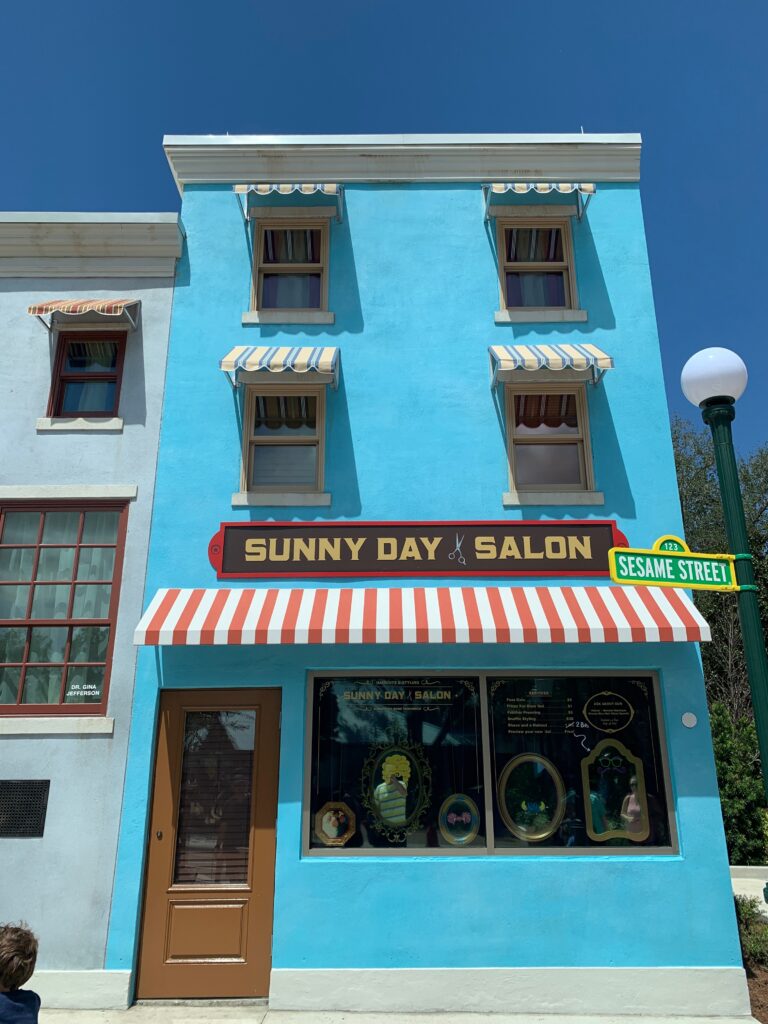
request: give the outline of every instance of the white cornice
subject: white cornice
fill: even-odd
[[[178,258],[181,253],[183,236],[178,214],[23,213],[0,213],[0,259],[100,259],[165,260]]]
[[[337,181],[343,183],[388,182],[479,182],[499,180],[587,181],[604,182],[639,180],[641,135],[631,134],[505,135],[218,136],[165,136],[164,148],[179,189],[188,184],[227,184],[255,182]]]

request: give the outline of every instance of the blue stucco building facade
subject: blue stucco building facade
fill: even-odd
[[[384,642],[385,633],[299,642],[295,619],[263,644],[215,631],[216,590],[277,590],[538,587],[565,611],[568,588],[614,589],[600,565],[589,580],[568,566],[487,579],[476,560],[452,580],[411,559],[397,565],[399,576],[314,577],[297,562],[290,576],[216,578],[208,547],[221,522],[248,524],[255,537],[268,523],[299,523],[303,537],[358,524],[416,523],[414,537],[448,521],[451,545],[469,523],[531,524],[532,536],[555,535],[565,523],[608,524],[637,548],[682,531],[642,215],[638,136],[398,137],[394,138],[169,138],[165,150],[182,191],[185,244],[174,299],[145,602],[156,615],[141,637],[106,968],[124,979],[126,995],[268,995],[274,1008],[748,1014],[698,648],[691,640],[644,637],[638,620],[631,642],[587,642],[587,624],[566,642],[509,642],[502,630],[491,642],[453,642],[453,635],[425,633],[424,642]],[[149,907],[163,887],[168,908],[195,895],[194,876],[179,884],[181,831],[196,850],[186,766],[162,779],[167,758],[192,756],[183,722],[217,707],[216,693],[234,694],[236,713],[244,715],[261,690],[279,692],[281,716],[274,828],[251,800],[250,874],[205,891],[216,913],[238,899],[238,950],[206,948],[195,923],[174,952],[174,910]],[[441,794],[443,763],[421,725],[419,751],[399,739],[414,774],[400,783],[410,802],[399,820],[377,812],[359,784],[352,739],[342,758],[340,745],[372,697],[405,677],[404,693],[421,680],[467,680],[473,726],[446,726],[438,742],[475,751],[474,796],[458,804],[459,782]],[[551,696],[604,681],[617,701],[638,678],[647,703],[626,713],[634,724],[578,729],[588,695],[542,741],[540,728],[509,725],[521,701],[538,716]],[[226,988],[226,965],[255,957],[242,934],[261,871],[270,875],[268,832],[274,837],[274,902],[269,897],[268,988]],[[630,783],[643,771],[645,793],[606,810],[612,786],[557,767],[557,743],[575,746],[608,754]],[[323,434],[310,457],[324,464],[309,484],[303,460],[293,487],[259,438],[292,417],[299,438]],[[499,781],[506,750],[539,758],[524,783],[537,791],[531,802]],[[596,346],[614,365],[560,369],[553,346]],[[332,371],[291,370],[287,350],[334,348]],[[238,346],[277,362],[265,370],[246,363],[222,373],[220,361]],[[539,356],[539,370],[489,361],[490,345]],[[173,981],[183,963],[211,970],[210,992]],[[268,406],[272,393],[299,399],[304,386],[314,388],[310,412]],[[334,725],[322,718],[320,679],[341,695]],[[169,884],[153,888],[151,857],[174,868]],[[560,413],[530,412],[528,401],[552,394]],[[383,711],[395,731],[418,710]],[[570,445],[562,480],[546,467]],[[182,715],[178,748],[162,715]],[[280,297],[293,291],[304,304],[281,314]],[[163,799],[173,804],[167,832],[157,824]],[[551,606],[541,592],[532,630]],[[493,702],[506,686],[509,694],[497,722]],[[342,704],[357,700],[359,714],[344,719]],[[597,192],[551,187],[594,182]],[[163,949],[150,938],[169,921]],[[263,904],[250,929],[265,932]],[[217,833],[213,858],[230,842]],[[540,453],[529,434],[545,434]]]

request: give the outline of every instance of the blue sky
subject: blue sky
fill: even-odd
[[[30,0],[2,6],[0,92],[3,97],[0,207],[10,210],[177,210],[179,201],[160,143],[165,133],[542,132],[641,131],[644,138],[642,173],[643,199],[670,409],[697,417],[679,393],[679,370],[690,353],[709,344],[733,347],[750,366],[750,386],[739,404],[734,436],[743,453],[768,440],[765,394],[768,383],[768,329],[765,322],[767,277],[764,173],[768,160],[765,54],[768,8],[763,0],[737,0],[732,5],[701,0],[594,1],[586,5],[559,0],[474,4],[452,0],[338,0],[334,3],[176,0]]]

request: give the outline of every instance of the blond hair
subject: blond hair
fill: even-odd
[[[390,754],[384,761],[382,767],[382,776],[385,783],[389,783],[394,775],[397,774],[401,776],[404,782],[408,783],[411,773],[411,764],[407,757],[401,754]]]

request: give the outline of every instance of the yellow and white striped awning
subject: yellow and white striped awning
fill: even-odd
[[[593,379],[597,379],[607,370],[614,367],[613,358],[594,344],[558,343],[560,344],[520,345],[493,345],[489,347],[493,384],[498,378],[499,373],[503,371],[572,370],[588,372],[592,371]]]
[[[490,185],[491,192],[495,194],[503,194],[510,191],[517,194],[526,194],[532,190],[540,194],[547,194],[554,191],[563,194],[570,194],[577,192],[582,195],[590,196],[596,193],[597,189],[596,184],[592,183],[512,182],[497,182]]]
[[[251,192],[265,196],[274,193],[281,195],[289,195],[297,192],[306,195],[311,195],[319,192],[326,195],[338,196],[342,187],[337,183],[253,183],[251,184],[238,184],[234,186],[234,191],[239,194],[246,194]]]
[[[309,373],[314,372],[332,375],[334,388],[337,384],[340,353],[338,347],[284,346],[240,346],[234,348],[220,360],[220,369],[233,375],[240,371],[261,371],[274,374],[283,373]]]

